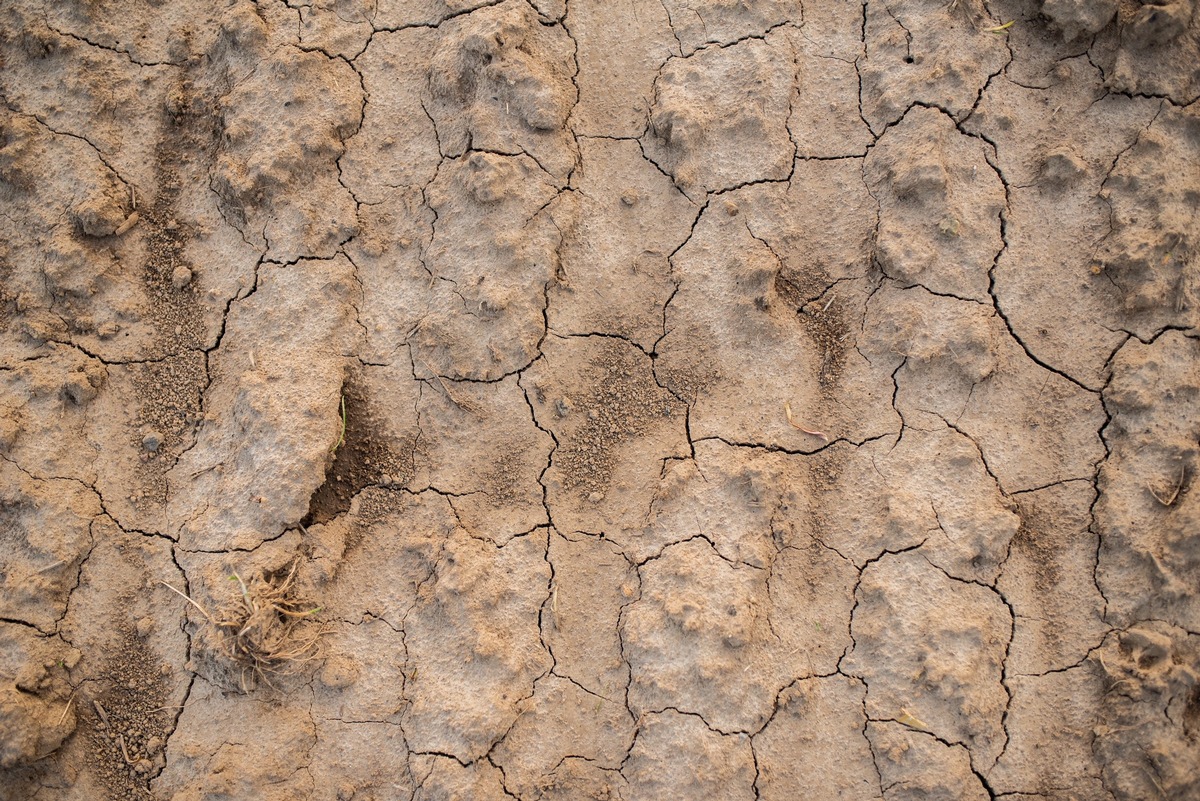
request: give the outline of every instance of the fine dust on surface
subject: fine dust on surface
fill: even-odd
[[[0,17],[0,800],[14,800],[809,799],[1200,800],[1200,104],[1200,1],[1182,0],[9,0]],[[267,653],[230,646],[229,608],[252,616]]]

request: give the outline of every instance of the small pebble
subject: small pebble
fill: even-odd
[[[143,438],[142,444],[145,449],[150,452],[157,452],[162,443],[162,434],[153,430],[146,433]]]
[[[193,274],[191,270],[184,265],[176,266],[172,274],[172,285],[177,289],[182,289],[189,285],[193,279]]]

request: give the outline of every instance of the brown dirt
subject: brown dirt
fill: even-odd
[[[1200,1],[1181,0],[233,0],[223,3],[13,0],[0,18],[0,801],[559,799],[1200,800],[1200,511]],[[249,608],[240,586],[276,600]]]

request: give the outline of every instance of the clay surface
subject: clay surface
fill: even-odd
[[[0,801],[318,801],[551,800],[1200,801],[1200,3],[1195,0],[115,0],[10,0],[0,21]]]

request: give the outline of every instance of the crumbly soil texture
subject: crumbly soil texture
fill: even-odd
[[[1200,799],[1200,1],[1168,0],[7,0],[0,15],[0,791],[2,801],[357,801],[598,799],[1088,801]]]

